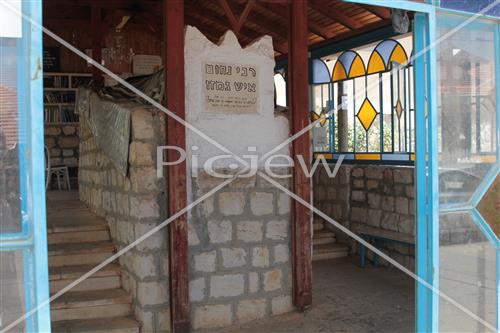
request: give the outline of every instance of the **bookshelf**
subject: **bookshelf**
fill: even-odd
[[[92,75],[87,73],[66,73],[46,72],[44,75],[44,121],[46,125],[57,124],[74,124],[79,122],[78,117],[75,111],[76,106],[77,90],[80,85],[88,85],[92,79]]]

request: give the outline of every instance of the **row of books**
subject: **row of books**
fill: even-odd
[[[73,91],[44,91],[44,102],[47,103],[75,103],[75,92]]]
[[[46,107],[45,110],[44,119],[45,123],[53,123],[78,122],[78,117],[75,113],[73,108],[65,108],[59,109],[59,107]]]

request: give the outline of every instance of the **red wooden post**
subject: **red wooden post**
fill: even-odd
[[[95,5],[91,7],[91,16],[92,30],[91,28],[92,36],[92,58],[101,64],[102,58],[102,16],[101,7]],[[93,67],[92,70],[94,85],[99,87],[103,85],[103,76],[101,70],[96,67]]]
[[[289,72],[290,124],[292,135],[298,132],[309,124],[309,96],[308,55],[308,32],[307,11],[308,7],[307,0],[292,1],[290,5],[289,36]],[[303,310],[312,303],[312,261],[311,238],[311,210],[292,199],[292,230],[293,252],[293,298],[294,304],[299,310]],[[297,156],[302,155],[307,164],[311,159],[310,134],[307,132],[292,142],[292,152],[296,166],[293,173],[293,192],[307,202],[311,202],[311,187],[310,180],[299,166]]]
[[[183,119],[185,118],[184,35],[184,0],[164,0],[165,21],[165,36],[166,40],[164,53],[166,58],[165,69],[165,84],[167,108]],[[186,213],[169,225],[169,251],[171,324],[174,333],[190,331],[189,310],[188,267],[188,249],[187,222]],[[187,206],[186,171],[186,163],[168,167],[167,189],[168,197],[168,212],[170,216],[174,214]],[[185,149],[186,143],[185,126],[168,116],[167,121],[167,144]],[[177,155],[169,149],[168,161],[177,160]]]

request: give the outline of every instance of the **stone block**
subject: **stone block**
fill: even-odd
[[[200,278],[189,281],[189,298],[191,302],[197,302],[202,301],[205,297],[205,278]]]
[[[395,202],[395,211],[400,214],[405,214],[405,215],[409,214],[409,206],[408,199],[404,197],[396,197]]]
[[[264,289],[267,293],[268,292],[280,289],[282,285],[282,270],[280,269],[274,269],[272,270],[264,273]]]
[[[153,197],[140,197],[132,196],[130,199],[130,216],[140,219],[149,218],[160,218],[160,208],[156,197],[152,196]]]
[[[133,272],[140,280],[144,280],[149,278],[153,279],[158,277],[158,273],[155,261],[155,258],[153,254],[143,255],[134,254],[131,256],[132,260],[132,267]]]
[[[370,208],[376,209],[380,208],[381,200],[381,195],[379,194],[372,193],[368,193],[368,204]]]
[[[273,193],[263,192],[253,192],[250,197],[250,204],[252,213],[257,216],[268,215],[274,213],[274,205],[273,200],[274,196]]]
[[[271,310],[273,315],[278,315],[283,314],[289,312],[293,310],[292,298],[288,295],[284,295],[282,296],[274,297],[271,302]]]
[[[258,292],[260,289],[260,281],[259,274],[256,272],[250,272],[248,277],[249,285],[249,292],[252,293]]]
[[[366,185],[368,190],[375,190],[379,188],[379,184],[380,184],[378,180],[373,180],[371,179],[366,181]]]
[[[188,242],[189,246],[195,246],[200,244],[200,242],[199,238],[197,234],[196,228],[194,227],[193,223],[197,223],[197,220],[192,220],[188,222]]]
[[[63,157],[62,163],[67,166],[78,166],[78,160],[74,157],[65,157],[64,159]]]
[[[141,306],[151,306],[163,304],[168,304],[169,300],[168,293],[168,284],[164,281],[158,281],[156,282],[137,282],[137,300]]]
[[[246,242],[258,242],[262,241],[263,235],[263,229],[262,231],[263,223],[260,221],[241,221],[243,222],[238,222],[237,227],[237,239]]]
[[[57,140],[59,147],[64,148],[78,148],[79,146],[79,140],[78,138],[73,136],[74,137],[59,137]]]
[[[367,221],[366,221],[369,226],[378,227],[380,227],[380,224],[382,216],[382,211],[378,209],[368,209]]]
[[[129,149],[129,162],[134,165],[141,166],[150,166],[154,164],[153,157],[153,144],[135,141],[130,144]]]
[[[154,316],[154,312],[145,310],[138,305],[136,305],[135,310],[135,315],[138,320],[141,324],[141,328],[142,332],[153,332],[156,330],[155,325]]]
[[[194,262],[195,270],[201,272],[215,272],[216,251],[212,251],[210,252],[205,252],[194,256]]]
[[[405,192],[406,196],[410,198],[414,198],[415,196],[415,190],[413,185],[407,185],[405,188]]]
[[[394,197],[390,196],[383,196],[382,201],[381,208],[385,211],[389,212],[393,212],[394,210],[394,206],[395,202]]]
[[[216,244],[231,241],[232,237],[232,225],[231,221],[227,220],[220,221],[214,220],[209,220],[207,223],[209,238],[210,242]]]
[[[353,190],[351,193],[351,200],[361,202],[367,201],[366,200],[365,192],[361,191]]]
[[[47,137],[46,136],[44,142],[48,149],[50,149],[54,147],[55,147],[56,143],[55,142],[55,138]],[[47,130],[48,129],[44,130],[47,131]]]
[[[413,170],[415,169],[411,168],[401,168],[394,170],[394,181],[395,183],[406,184],[412,184],[414,181]]]
[[[240,274],[229,274],[225,275],[219,275],[211,276],[210,291],[210,295],[215,298],[222,297],[234,297],[243,294],[244,290],[244,276]]]
[[[415,235],[415,218],[411,216],[403,216],[403,215],[399,217],[398,231],[402,233],[411,235]]]
[[[382,217],[381,223],[381,227],[384,229],[394,231],[398,231],[398,220],[399,222],[398,214],[385,212]]]
[[[351,210],[351,220],[354,222],[358,222],[365,223],[367,219],[367,208],[361,207],[352,207]]]
[[[245,205],[245,198],[244,193],[240,192],[224,192],[219,194],[218,198],[219,208],[220,212],[224,215],[229,216],[239,215],[243,213]]]
[[[156,318],[157,316],[157,325],[159,332],[170,332],[171,328],[170,308],[168,307],[164,307],[164,309],[158,312]],[[148,331],[143,330],[143,333],[145,333]]]
[[[232,268],[244,266],[246,264],[246,260],[247,254],[244,248],[222,248],[221,251],[222,259],[222,263],[223,267],[228,268]]]
[[[130,179],[132,190],[135,192],[139,193],[158,192],[158,179],[156,175],[156,171],[154,167],[141,167],[135,168],[130,168]]]
[[[133,110],[131,120],[132,130],[132,134],[134,139],[145,140],[153,139],[155,134],[154,127],[153,115],[152,110],[144,109]]]
[[[75,151],[72,149],[63,149],[62,151],[62,155],[65,157],[70,157],[74,156]]]
[[[267,303],[266,299],[255,299],[251,300],[243,300],[239,302],[237,306],[236,315],[238,322],[242,323],[262,318],[266,315],[266,309]]]
[[[280,263],[287,262],[289,261],[290,251],[289,246],[286,244],[280,244],[275,246],[274,247],[274,263]]]
[[[362,179],[353,179],[353,188],[359,189],[363,189],[365,185],[365,181]]]
[[[252,265],[255,267],[268,267],[269,265],[269,249],[266,247],[254,247],[252,250]]]
[[[278,195],[278,214],[283,215],[281,214],[286,214],[290,213],[291,205],[291,198],[286,194],[282,192],[281,191]]]
[[[62,131],[66,136],[73,135],[76,133],[76,129],[75,126],[63,126],[62,129]]]
[[[45,126],[44,131],[44,135],[47,136],[57,136],[61,134],[61,129],[60,127],[50,126]]]
[[[351,173],[354,178],[360,178],[364,176],[364,172],[365,173],[363,168],[355,167],[357,168],[353,168]]]
[[[384,169],[380,167],[379,167],[370,166],[365,169],[366,178],[380,180],[384,178]]]
[[[145,251],[163,249],[167,249],[167,240],[166,233],[163,231],[166,229],[160,229],[159,231],[155,232],[143,241],[139,243],[136,247],[138,251]],[[139,238],[147,233],[153,229],[157,225],[153,223],[133,223],[135,231],[135,239]]]
[[[289,227],[289,222],[286,220],[276,220],[274,221],[269,221],[266,225],[266,238],[274,240],[283,240],[287,238],[288,237]]]
[[[230,304],[224,305],[210,305],[200,306],[194,307],[193,316],[193,329],[196,330],[207,328],[216,328],[230,325],[232,316],[231,306]]]

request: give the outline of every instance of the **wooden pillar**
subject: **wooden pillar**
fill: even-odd
[[[100,63],[102,62],[102,42],[103,38],[102,33],[102,14],[101,7],[94,5],[91,8],[91,20],[92,50],[92,58],[96,61]],[[96,67],[92,68],[93,79],[94,85],[98,87],[102,86],[104,81],[103,78],[103,73]]]
[[[289,73],[290,125],[292,135],[309,125],[309,95],[308,54],[307,0],[290,2],[289,37]],[[296,200],[292,200],[292,230],[293,252],[293,303],[299,310],[303,310],[312,303],[312,261],[311,238],[311,211]],[[311,187],[310,180],[299,166],[297,156],[301,155],[306,163],[310,164],[311,158],[311,151],[310,133],[308,131],[292,142],[292,152],[296,166],[293,173],[293,192],[307,202],[311,203]]]
[[[166,105],[168,109],[185,120],[184,34],[184,0],[164,0],[165,32],[165,47],[164,54],[166,59],[165,68],[165,79]],[[187,218],[185,213],[169,225],[169,263],[171,322],[173,333],[190,331],[189,310],[188,267],[188,251]],[[187,206],[187,196],[186,167],[185,163],[169,166],[167,181],[168,211],[169,217]],[[186,149],[186,131],[184,125],[170,117],[167,117],[167,144]],[[178,157],[173,150],[169,150],[168,161],[175,161]]]

